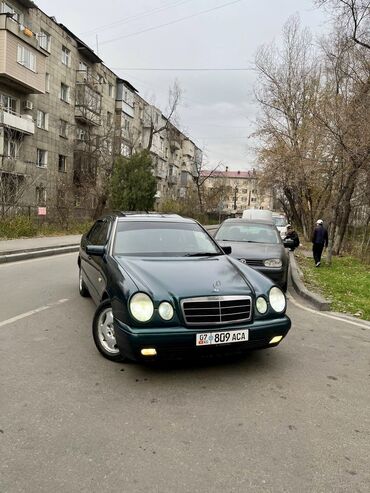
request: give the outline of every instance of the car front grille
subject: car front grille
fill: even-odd
[[[252,315],[251,296],[211,296],[209,297],[189,298],[181,301],[181,305],[184,318],[187,325],[224,325],[234,323],[243,322],[251,320]]]
[[[264,266],[264,264],[263,260],[248,259],[244,258],[239,258],[238,260],[245,264],[252,266]]]

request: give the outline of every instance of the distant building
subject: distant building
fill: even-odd
[[[258,172],[254,169],[247,171],[229,171],[227,166],[225,171],[217,171],[212,172],[205,170],[201,173],[205,176],[210,175],[208,179],[204,182],[205,192],[209,193],[214,189],[217,196],[217,202],[213,201],[213,206],[220,213],[227,215],[242,214],[243,210],[251,208],[260,209],[273,209],[272,191],[263,189],[259,182]]]

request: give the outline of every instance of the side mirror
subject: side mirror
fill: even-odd
[[[230,246],[225,246],[221,247],[222,251],[227,255],[231,254],[232,250],[232,247]]]
[[[89,255],[99,256],[103,257],[106,252],[106,249],[104,245],[87,245],[86,248],[86,253]]]

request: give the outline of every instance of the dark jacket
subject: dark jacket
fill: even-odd
[[[328,233],[326,229],[323,225],[317,225],[314,230],[312,238],[312,243],[315,244],[321,244],[325,246],[326,248],[328,245]]]
[[[288,232],[285,237],[285,239],[289,239],[293,240],[294,243],[293,244],[294,248],[297,248],[299,245],[300,244],[299,237],[296,231],[293,230],[293,231]]]

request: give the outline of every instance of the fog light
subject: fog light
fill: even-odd
[[[280,336],[276,336],[271,339],[269,343],[270,344],[275,344],[281,341],[283,337],[282,335],[278,335]]]
[[[157,352],[155,348],[145,348],[141,350],[141,354],[144,356],[154,356],[158,353]]]

